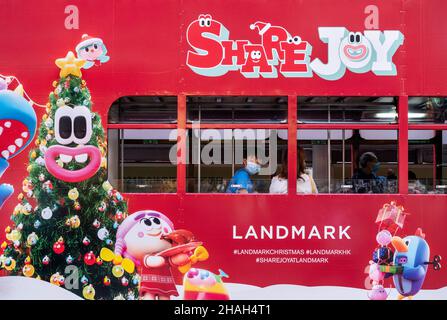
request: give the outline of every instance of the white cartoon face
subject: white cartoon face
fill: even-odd
[[[79,52],[78,53],[79,58],[89,61],[94,61],[96,60],[104,54],[103,45],[103,44],[98,42],[91,44],[91,45],[80,48]]]
[[[211,26],[212,22],[212,16],[208,14],[200,14],[197,20],[199,24],[200,27],[202,27],[206,28]]]
[[[163,225],[162,221],[156,217],[143,217],[130,229],[124,238],[128,253],[137,259],[143,259],[145,255],[160,252],[171,247],[172,246],[169,241],[162,239],[162,236],[170,232]]]
[[[289,44],[293,44],[292,43],[297,45],[301,43],[302,40],[301,37],[297,36],[292,36],[294,37],[288,37],[287,41]]]
[[[262,56],[262,52],[259,50],[253,50],[255,51],[251,51],[249,55],[250,55],[250,59],[254,64],[258,64],[259,63]]]
[[[345,57],[353,62],[357,62],[362,61],[369,57],[371,53],[371,46],[369,41],[359,32],[350,32],[347,37],[344,38],[341,43],[341,52]]]

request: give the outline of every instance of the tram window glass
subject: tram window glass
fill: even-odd
[[[109,113],[109,123],[177,123],[177,96],[124,96],[126,97],[121,97],[114,102],[111,107]]]
[[[132,193],[172,193],[176,192],[176,175],[177,130],[173,129],[109,129],[108,132],[108,176],[111,183],[119,187],[120,191]]]
[[[443,194],[447,193],[447,131],[435,130],[409,130],[409,163],[408,167],[409,171],[409,193],[420,194],[428,193],[435,194]]]
[[[442,124],[447,123],[447,99],[443,97],[409,97],[408,102],[408,117],[410,123],[437,123]]]
[[[397,174],[398,166],[397,161],[398,151],[396,130],[307,130],[301,129],[297,131],[298,147],[298,155],[301,148],[304,152],[307,166],[306,173],[313,177],[319,193],[397,193],[398,187],[398,179]],[[373,170],[377,158],[377,165]],[[369,154],[362,157],[365,153]],[[359,163],[361,158],[363,162]]]
[[[187,182],[187,192],[194,193],[225,193],[230,184],[231,179],[236,172],[243,167],[243,160],[249,155],[256,155],[262,166],[260,174],[250,176],[253,186],[252,193],[268,193],[272,176],[278,171],[278,165],[287,153],[287,141],[278,136],[278,130],[268,129],[189,129],[188,134],[188,153]]]
[[[223,123],[287,123],[287,97],[269,96],[187,96],[187,116],[188,122]]]
[[[349,97],[337,96],[335,97],[298,97],[297,106],[297,118],[299,123],[397,123],[397,97],[357,97],[359,96]]]

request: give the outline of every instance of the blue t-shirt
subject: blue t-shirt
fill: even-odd
[[[247,172],[245,168],[242,168],[235,172],[234,176],[233,176],[228,185],[226,191],[228,193],[239,193],[240,190],[243,189],[247,190],[248,194],[253,192],[253,183],[248,172]]]

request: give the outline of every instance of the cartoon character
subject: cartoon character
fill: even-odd
[[[9,166],[8,160],[14,157],[24,150],[34,137],[37,123],[36,113],[28,101],[22,95],[10,90],[0,90],[0,178]],[[8,184],[0,184],[0,209],[6,200],[11,196],[14,191],[13,187]]]
[[[424,240],[425,236],[420,228],[418,228],[415,235],[405,237],[403,239],[397,236],[394,236],[391,243],[395,249],[394,260],[393,258],[394,264],[397,268],[393,276],[393,281],[399,293],[398,299],[402,299],[406,297],[410,299],[419,292],[424,282],[427,272],[428,264],[433,264],[436,271],[440,269],[440,257],[437,256],[434,262],[429,262],[430,250],[428,243]]]
[[[82,35],[82,41],[76,46],[76,50],[78,58],[87,61],[83,67],[84,69],[88,69],[95,65],[98,60],[99,64],[104,63],[110,60],[110,58],[107,54],[107,49],[103,42],[103,40],[99,38],[91,37],[86,34]]]
[[[385,277],[385,275],[380,269],[380,265],[371,261],[370,260],[369,275],[369,276],[372,281],[373,285],[381,284],[383,281]]]
[[[386,300],[388,297],[390,293],[390,291],[387,293],[385,289],[382,285],[374,285],[370,293],[367,294],[369,299],[372,300]]]
[[[85,106],[70,106],[64,104],[56,110],[54,122],[54,128],[55,138],[58,144],[50,146],[46,152],[44,158],[46,167],[49,173],[58,179],[68,182],[78,182],[86,180],[94,176],[100,167],[101,161],[101,153],[97,146],[89,145],[92,135],[92,112]],[[58,159],[67,164],[73,163],[72,170],[67,166],[61,167],[57,162]],[[87,160],[90,160],[86,165]]]
[[[170,219],[160,212],[149,210],[136,212],[125,219],[118,229],[116,239],[115,254],[131,259],[140,269],[141,278],[140,295],[143,299],[155,299],[166,300],[173,296],[178,296],[178,294],[171,271],[171,266],[182,266],[187,265],[192,262],[188,252],[200,246],[201,242],[193,242],[194,238],[190,231],[180,230],[174,231],[174,226]]]
[[[348,36],[344,38],[341,42],[340,47],[340,57],[343,62],[351,71],[361,73],[366,71],[370,67],[372,51],[370,41],[359,32],[349,32]]]
[[[228,278],[228,275],[219,268],[219,276],[207,270],[195,268],[191,268],[185,275],[183,280],[184,298],[186,300],[230,300],[229,294],[222,279],[224,277]]]

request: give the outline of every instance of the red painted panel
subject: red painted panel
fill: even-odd
[[[376,1],[380,11],[380,29],[399,29],[405,36],[404,45],[398,49],[393,59],[399,73],[394,77],[378,77],[371,73],[355,74],[348,71],[339,81],[327,81],[316,76],[309,78],[246,79],[237,71],[218,78],[206,78],[193,73],[185,64],[186,52],[190,49],[185,38],[186,27],[202,13],[210,13],[230,30],[230,39],[246,39],[258,44],[260,36],[248,26],[258,20],[282,26],[313,45],[312,57],[327,60],[327,47],[318,37],[318,26],[341,26],[353,31],[364,31],[364,7],[372,2],[368,0],[338,0],[336,7],[332,0],[286,0],[279,2],[272,0],[223,1],[187,0],[180,1],[146,0],[75,1],[80,10],[80,30],[65,30],[64,25],[64,7],[71,1],[49,1],[2,0],[0,14],[1,41],[0,60],[0,73],[16,75],[36,102],[45,103],[53,81],[59,76],[53,61],[75,47],[83,33],[102,37],[112,59],[106,64],[83,72],[95,103],[94,107],[106,123],[108,108],[116,98],[126,95],[159,94],[179,95],[179,127],[186,128],[184,94],[273,95],[396,95],[447,95],[445,83],[446,64],[445,60],[447,28],[443,21],[447,3],[442,0],[398,0]],[[365,276],[363,269],[369,261],[377,229],[373,222],[378,210],[385,201],[396,200],[412,213],[403,233],[412,233],[418,226],[423,228],[433,253],[447,256],[444,235],[447,219],[445,212],[447,196],[382,195],[358,195],[278,196],[260,195],[238,196],[185,194],[185,165],[178,167],[178,195],[128,195],[130,212],[142,209],[157,209],[169,215],[178,227],[191,229],[209,248],[211,258],[204,265],[214,270],[221,266],[231,277],[231,281],[259,285],[290,283],[309,285],[333,285],[362,287]],[[244,240],[232,240],[232,225],[242,228],[252,225],[351,225],[351,240]],[[250,257],[233,255],[233,250],[240,248],[301,248],[351,248],[352,256],[332,259],[328,266],[282,264],[275,265],[257,263]],[[12,160],[11,166],[1,179],[14,185],[18,194],[26,174],[27,154],[23,153]],[[437,288],[447,285],[446,271],[435,273],[430,270],[425,288]],[[0,212],[0,230],[9,223],[9,216],[17,202],[11,198]],[[399,174],[406,172],[406,163],[400,163]],[[401,149],[407,136],[404,132],[400,144]],[[294,170],[292,165],[289,176],[294,178]],[[289,124],[295,113],[289,112]],[[37,109],[39,120],[43,110]],[[289,130],[292,139],[296,130]]]

